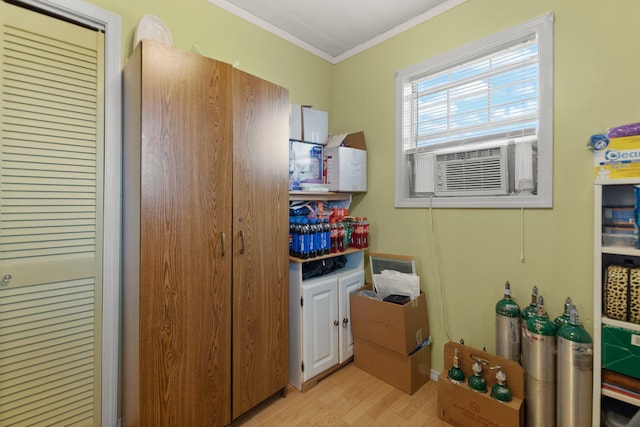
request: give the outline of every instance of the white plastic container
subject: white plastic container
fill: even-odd
[[[604,246],[612,246],[633,247],[637,240],[637,236],[633,235],[617,233],[602,233],[603,243]]]

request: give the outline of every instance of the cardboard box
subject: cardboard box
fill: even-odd
[[[468,427],[505,427],[524,426],[524,369],[517,363],[511,360],[468,347],[458,343],[448,342],[444,348],[444,368],[438,379],[438,417],[453,426]],[[508,402],[500,402],[490,397],[491,388],[496,384],[495,372],[487,369],[492,366],[500,366],[507,377],[506,383],[512,394],[512,400]],[[479,393],[469,388],[466,379],[473,373],[472,368],[475,358],[480,358],[488,364],[483,367],[483,378],[487,381],[488,393]],[[454,384],[448,378],[448,370],[451,369],[455,348],[458,348],[459,364],[465,375],[465,382],[461,384]]]
[[[367,191],[367,161],[366,144],[364,132],[357,132],[355,133],[334,135],[330,136],[324,153],[324,181],[329,187],[329,191],[344,192],[362,192]]]
[[[326,171],[326,182],[329,186],[329,191],[342,192],[363,192],[367,191],[367,155],[366,151],[345,147],[326,148],[324,155]]]
[[[602,325],[602,367],[640,380],[640,332],[608,325]]]
[[[361,338],[354,337],[354,362],[355,366],[410,395],[414,394],[417,390],[429,380],[430,374],[430,346],[426,345],[411,355],[401,354]]]
[[[595,178],[600,180],[607,179],[623,179],[640,177],[640,136],[628,136],[630,137],[611,138],[607,141],[605,140],[599,141],[594,146],[594,167]]]
[[[363,339],[380,346],[403,355],[408,355],[429,337],[428,315],[425,296],[422,292],[419,297],[404,305],[400,305],[378,300],[351,292],[350,297],[351,326],[353,336]]]
[[[289,139],[299,141],[315,143],[323,145],[327,143],[328,135],[328,112],[313,109],[311,106],[303,106],[296,104],[291,104],[290,115],[290,134]]]
[[[293,141],[289,141],[289,190],[301,190],[300,184],[305,183],[317,183],[319,184],[323,182],[323,145]]]

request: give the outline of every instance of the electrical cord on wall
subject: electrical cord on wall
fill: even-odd
[[[521,263],[525,263],[525,229],[524,210],[525,212],[524,203],[524,192],[521,192],[522,198],[521,210],[520,221],[521,222],[520,226],[521,230],[520,229],[521,244],[520,259]]]
[[[429,209],[430,223],[435,261],[435,265],[437,272],[437,276],[439,283],[439,287],[442,301],[441,308],[445,332],[449,341],[454,341],[451,337],[447,312],[447,306],[444,288],[444,283],[438,248],[437,238],[436,238],[432,205],[433,195],[430,199]]]
[[[523,264],[525,262],[524,251],[524,242],[525,238],[524,227],[524,207],[521,207],[521,247],[520,260]]]

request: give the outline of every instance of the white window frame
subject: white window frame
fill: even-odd
[[[550,13],[527,22],[505,30],[441,55],[429,59],[396,72],[396,119],[395,164],[395,207],[400,208],[536,208],[550,208],[553,204],[553,50],[553,14]],[[487,55],[531,34],[536,34],[538,38],[539,54],[539,97],[537,179],[537,194],[515,194],[504,196],[488,196],[410,197],[408,162],[403,144],[403,88],[406,82],[415,80],[417,76],[433,73],[465,63],[480,56]],[[433,148],[434,153],[439,149]]]

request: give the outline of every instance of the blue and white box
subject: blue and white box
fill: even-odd
[[[309,183],[314,183],[319,184],[323,183],[323,146],[319,144],[308,143],[295,141],[289,141],[289,164],[290,190],[294,191],[301,190],[300,184]]]

